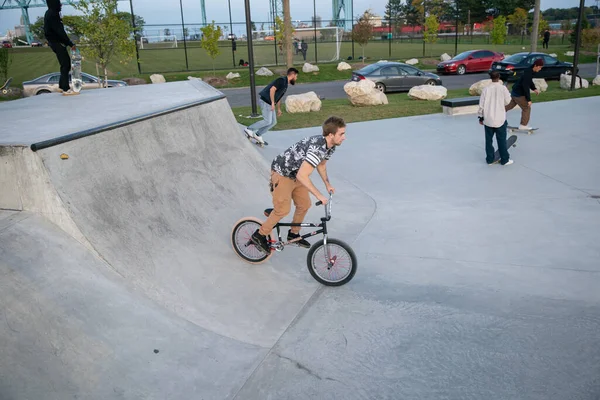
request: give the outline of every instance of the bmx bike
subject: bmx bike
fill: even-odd
[[[321,223],[277,223],[267,239],[270,246],[269,252],[265,252],[262,248],[256,246],[251,239],[252,234],[262,226],[262,221],[254,217],[245,217],[236,222],[233,228],[231,237],[233,249],[240,258],[247,262],[254,264],[260,264],[266,262],[274,253],[283,251],[285,247],[301,240],[319,234],[323,234],[323,238],[313,244],[309,249],[306,260],[308,269],[313,278],[321,284],[329,286],[339,286],[348,283],[355,275],[357,268],[357,261],[353,249],[346,243],[340,240],[328,237],[327,222],[331,220],[332,193],[330,193],[328,203],[325,208],[325,217],[321,217]],[[281,239],[281,227],[319,228],[314,231],[285,242]],[[264,209],[264,214],[267,218],[273,210],[272,208]],[[320,200],[315,206],[323,205]],[[274,239],[273,232],[277,233]]]

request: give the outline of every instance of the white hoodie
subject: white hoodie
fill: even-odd
[[[497,128],[502,126],[506,120],[506,115],[505,106],[509,104],[511,100],[511,96],[509,90],[502,84],[502,80],[497,82],[493,82],[484,88],[480,97],[478,113],[479,117],[484,117],[483,124],[489,127]]]

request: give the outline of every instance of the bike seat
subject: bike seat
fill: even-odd
[[[273,210],[273,208],[268,208],[264,210],[264,214],[266,217],[270,217],[269,216]]]

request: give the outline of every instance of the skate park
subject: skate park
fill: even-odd
[[[272,206],[268,185],[270,160],[304,136],[320,134],[319,127],[267,133],[268,146],[261,149],[246,139],[223,94],[199,80],[89,91],[70,98],[52,94],[0,104],[0,300],[3,314],[0,323],[0,398],[5,399],[304,399],[590,399],[600,394],[600,262],[600,178],[599,97],[537,103],[532,110],[533,135],[518,133],[517,146],[509,149],[514,165],[486,165],[483,130],[474,114],[451,116],[440,114],[347,124],[347,138],[328,164],[328,173],[335,188],[329,234],[350,244],[358,258],[358,270],[352,281],[338,288],[319,285],[307,271],[305,249],[289,247],[260,266],[243,262],[231,248],[231,228],[240,217],[253,216],[264,219],[263,210]],[[324,209],[313,205],[306,219],[317,222]],[[508,113],[509,125],[519,121],[519,108]],[[315,173],[311,178],[321,191],[324,185]],[[39,109],[34,118],[26,110]]]

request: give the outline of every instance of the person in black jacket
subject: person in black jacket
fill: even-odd
[[[48,9],[45,14],[44,19],[44,33],[49,45],[55,54],[59,62],[61,75],[59,82],[59,87],[64,93],[68,93],[72,92],[69,83],[69,74],[71,67],[71,59],[65,46],[69,46],[75,52],[76,46],[69,38],[65,31],[60,14],[62,7],[60,0],[47,0]]]
[[[511,93],[511,102],[505,107],[506,111],[513,109],[517,104],[522,110],[522,114],[519,129],[524,130],[529,130],[532,128],[527,125],[529,123],[531,110],[531,91],[534,91],[539,96],[539,92],[533,82],[533,73],[537,73],[543,68],[544,62],[541,58],[536,60],[531,68],[526,68],[521,76],[513,86]]]

